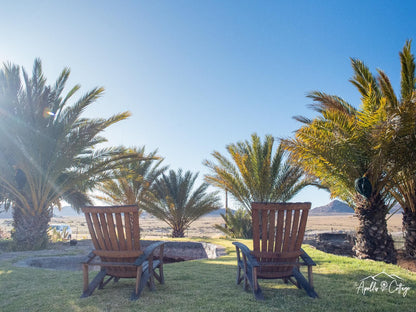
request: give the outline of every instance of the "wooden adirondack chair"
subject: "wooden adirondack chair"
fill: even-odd
[[[299,288],[303,288],[309,296],[314,298],[318,296],[313,287],[312,266],[316,265],[314,261],[301,248],[302,243],[306,226],[307,218],[311,203],[252,203],[253,243],[253,251],[243,244],[238,242],[232,242],[236,246],[237,256],[237,284],[240,284],[244,279],[244,289],[246,290],[249,283],[256,299],[260,300],[264,299],[261,289],[258,283],[258,279],[283,279],[286,284],[289,280]],[[302,264],[308,266],[308,281],[302,274],[299,269]]]
[[[83,293],[81,298],[90,296],[96,288],[102,289],[112,278],[116,282],[121,278],[135,278],[136,282],[134,291],[131,296],[132,301],[138,299],[147,282],[150,289],[154,290],[154,277],[162,284],[164,283],[163,264],[163,254],[164,242],[156,242],[149,246],[143,251],[140,247],[139,210],[137,205],[129,205],[127,206],[107,206],[105,207],[93,206],[81,208],[85,215],[92,241],[95,249],[91,252],[83,263]],[[94,279],[89,283],[89,266],[98,266],[102,267]],[[158,258],[154,259],[156,249],[159,249]],[[104,280],[107,275],[107,280]]]

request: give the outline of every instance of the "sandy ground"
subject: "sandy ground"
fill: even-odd
[[[332,215],[330,216],[309,216],[307,226],[307,232],[314,231],[354,231],[358,223],[357,218],[352,215]],[[214,224],[224,224],[223,219],[219,216],[207,217],[203,217],[192,223],[190,227],[184,234],[188,237],[217,237],[224,236],[222,232],[214,228]],[[141,237],[144,239],[150,239],[168,237],[171,235],[171,230],[167,224],[151,216],[140,218]],[[89,236],[87,225],[83,216],[67,217],[53,218],[51,222],[55,224],[65,223],[71,226],[74,239],[87,239]],[[401,223],[402,215],[396,214],[391,217],[388,221],[388,227],[390,232],[395,234],[395,236],[402,234],[402,227]],[[0,230],[7,235],[10,231],[12,227],[12,219],[0,219]]]
[[[353,214],[345,215],[339,214],[341,215],[319,216],[309,216],[307,223],[307,230],[326,231],[353,231],[358,225],[358,220]],[[394,214],[387,222],[389,231],[392,233],[402,232],[402,214]]]

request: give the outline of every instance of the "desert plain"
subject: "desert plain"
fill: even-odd
[[[324,231],[328,232],[349,231],[354,231],[358,224],[357,218],[352,214],[330,214],[332,215],[309,216],[307,224],[307,233]],[[185,237],[220,237],[225,235],[213,226],[216,224],[224,224],[222,217],[218,215],[213,216],[204,216],[192,223],[185,233]],[[142,239],[156,239],[171,236],[171,229],[166,223],[152,216],[148,215],[140,218],[141,235]],[[56,224],[64,223],[70,225],[72,232],[72,238],[78,240],[85,239],[89,239],[88,226],[83,215],[68,217],[56,217],[52,218],[51,223]],[[402,235],[402,214],[395,214],[389,218],[387,222],[389,231],[396,237]],[[4,234],[9,233],[12,227],[12,219],[0,219],[0,229]]]

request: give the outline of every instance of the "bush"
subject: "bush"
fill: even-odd
[[[252,222],[250,213],[244,209],[240,208],[235,211],[227,211],[225,215],[221,213],[221,215],[225,222],[225,227],[221,225],[215,225],[215,228],[225,233],[228,237],[235,238],[252,238],[253,236]]]

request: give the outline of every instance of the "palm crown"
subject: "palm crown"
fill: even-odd
[[[274,139],[271,135],[266,136],[263,144],[257,134],[252,134],[251,141],[240,142],[228,145],[227,150],[232,159],[229,159],[215,150],[212,154],[216,161],[205,161],[205,165],[211,170],[211,174],[205,175],[205,180],[212,185],[222,189],[228,190],[238,202],[249,211],[251,210],[251,202],[261,202],[284,201],[289,200],[303,188],[312,182],[303,178],[303,170],[298,166],[293,164],[285,158],[286,153],[280,145],[274,153],[273,149]]]
[[[177,172],[170,170],[168,175],[163,174],[162,177],[158,180],[153,189],[153,194],[154,198],[145,205],[144,209],[158,218],[166,222],[173,230],[172,237],[183,237],[185,231],[191,223],[203,215],[219,208],[219,199],[215,193],[207,193],[208,184],[204,183],[194,189],[194,187],[198,174],[192,174],[189,170],[184,173],[180,170]]]
[[[161,163],[163,160],[156,156],[157,150],[145,155],[145,147],[137,147],[132,150],[143,159],[125,165],[123,169],[115,179],[108,180],[104,181],[97,186],[97,190],[104,194],[95,196],[98,199],[113,205],[129,205],[138,204],[140,208],[151,199],[151,191],[158,178],[167,168],[166,166],[160,167]]]
[[[106,141],[100,134],[109,126],[129,116],[128,112],[115,115],[107,119],[89,119],[80,117],[86,108],[97,100],[103,92],[103,88],[95,88],[83,96],[73,104],[68,103],[79,89],[78,85],[74,87],[64,97],[62,94],[70,73],[69,69],[64,69],[53,86],[48,86],[42,72],[40,60],[35,60],[31,79],[22,69],[23,82],[20,73],[20,67],[6,64],[0,74],[0,162],[0,184],[1,200],[7,204],[12,204],[14,208],[14,218],[16,233],[22,244],[25,239],[30,239],[29,227],[41,231],[40,235],[44,237],[53,204],[60,206],[60,200],[65,200],[73,206],[78,207],[91,201],[86,194],[97,182],[109,178],[112,174],[114,168],[118,167],[123,160],[134,155],[123,148],[108,148],[98,149],[97,145]],[[34,217],[33,223],[43,224],[41,230],[34,224],[30,224],[28,215]]]

